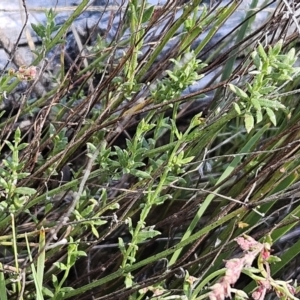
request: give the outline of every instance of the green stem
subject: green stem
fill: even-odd
[[[82,294],[88,290],[98,287],[106,283],[116,279],[123,275],[124,273],[128,273],[138,269],[146,265],[148,265],[160,259],[165,258],[179,249],[184,247],[197,240],[205,234],[234,218],[247,209],[244,207],[242,207],[231,213],[222,218],[200,230],[194,234],[187,239],[182,241],[174,246],[151,257],[143,260],[137,263],[119,270],[105,277],[95,281],[80,288],[68,292],[68,294],[63,296],[61,300],[66,299],[77,295]]]
[[[204,288],[211,280],[220,275],[221,275],[225,274],[226,270],[226,268],[225,268],[218,270],[209,275],[202,281],[198,284],[197,288],[195,288],[191,297],[191,300],[192,300],[196,299],[197,295],[201,292]],[[200,297],[201,300],[201,295]]]
[[[172,38],[180,27],[188,17],[193,10],[197,7],[198,7],[201,2],[201,0],[196,0],[191,2],[191,3],[188,7],[179,18],[175,21],[173,25],[166,33],[160,42],[156,47],[152,54],[149,58],[147,62],[144,66],[140,71],[137,77],[137,81],[138,83],[141,79],[153,64],[158,55],[162,53],[162,51],[165,46]]]
[[[219,130],[227,123],[239,114],[234,110],[231,110],[231,111],[225,114],[224,115],[224,116],[213,123],[208,125],[205,127],[197,128],[195,129],[181,141],[183,143],[195,141],[200,141],[200,139],[203,146],[207,144],[207,142],[211,140],[213,135]],[[147,157],[152,157],[159,154],[166,152],[172,149],[176,146],[177,142],[176,140],[175,142],[150,150],[146,153]]]
[[[57,33],[46,47],[45,52],[51,50],[54,46],[58,44],[62,41],[65,34],[74,21],[84,10],[88,4],[90,0],[82,0],[82,1],[77,7],[72,14],[61,27]],[[32,64],[33,65],[37,65],[44,57],[44,53],[40,53],[36,58]]]
[[[196,55],[200,53],[207,44],[212,40],[216,33],[221,27],[224,23],[231,15],[236,9],[239,6],[238,1],[234,1],[232,5],[231,6],[222,8],[222,13],[218,13],[218,17],[219,17],[216,22],[212,28],[207,34],[203,40],[197,47],[194,52],[195,52]]]

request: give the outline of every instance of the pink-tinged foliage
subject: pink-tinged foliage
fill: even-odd
[[[209,299],[212,300],[224,300],[225,298],[230,296],[230,286],[228,291],[228,286],[226,289],[226,285],[225,287],[224,282],[222,282],[214,284],[211,288],[212,291],[209,294]]]
[[[223,280],[224,280],[230,284],[235,284],[239,277],[244,266],[244,264],[243,259],[230,259],[232,260],[228,260],[225,265],[226,269],[226,272],[224,278],[223,276]]]
[[[244,265],[246,267],[250,267],[253,263],[253,262],[258,254],[259,253],[254,252],[256,253],[252,253],[252,252],[250,253],[246,253],[243,259]]]
[[[35,79],[37,75],[37,70],[35,66],[30,66],[28,67],[24,66],[20,66],[18,71],[12,70],[14,69],[9,70],[9,74],[10,76],[14,76],[18,78],[19,80],[24,81],[30,81]]]
[[[260,248],[262,244],[256,241],[256,240],[249,236],[245,236],[243,237],[239,237],[235,239],[235,240],[244,252],[245,251],[251,251],[257,247],[258,248]]]
[[[265,261],[267,261],[270,256],[270,251],[268,249],[264,248],[261,253],[262,259]]]
[[[255,300],[264,300],[266,295],[267,291],[271,289],[271,287],[270,283],[266,280],[264,281],[259,282],[259,286],[256,288],[252,294],[252,298]]]
[[[37,70],[35,66],[31,66],[27,68],[25,66],[21,66],[16,74],[19,79],[22,80],[31,81],[29,80],[34,80],[36,76],[37,72]]]
[[[292,299],[295,293],[295,289],[290,285],[283,281],[277,281],[272,278],[270,272],[270,268],[268,260],[271,256],[270,251],[270,243],[261,243],[256,241],[251,237],[245,235],[237,238],[236,241],[243,250],[243,257],[231,259],[225,262],[225,275],[216,283],[210,287],[211,291],[207,294],[210,300],[222,300],[228,297],[231,298],[231,293],[238,293],[238,290],[231,288],[238,280],[243,270],[251,267],[256,257],[260,257],[258,259],[259,270],[262,276],[255,274],[248,270],[247,274],[256,281],[258,286],[252,293],[252,298],[255,300],[263,300],[268,292],[273,289],[274,289],[278,296],[283,296],[282,293],[289,298],[286,299]],[[246,294],[242,297],[247,298]]]

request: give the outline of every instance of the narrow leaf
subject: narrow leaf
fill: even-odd
[[[269,108],[266,108],[266,111],[269,118],[273,125],[275,126],[277,125],[276,116],[273,110]]]
[[[0,291],[1,299],[6,300],[7,300],[6,285],[5,280],[3,266],[1,262],[0,265]]]
[[[282,48],[283,42],[282,38],[281,40],[279,40],[271,50],[272,54],[275,56],[277,56],[280,52]]]
[[[137,243],[138,243],[142,242],[146,240],[154,237],[161,234],[159,231],[153,230],[147,230],[143,231],[140,231],[138,234],[137,239]]]
[[[34,195],[36,192],[36,190],[32,188],[24,187],[18,187],[15,189],[15,193],[17,193],[21,195]]]
[[[257,110],[261,110],[261,106],[258,99],[256,98],[251,98],[251,102],[255,109]]]
[[[151,6],[145,10],[142,17],[142,23],[144,23],[148,21],[152,16],[155,6]]]
[[[31,23],[31,26],[34,31],[38,36],[42,38],[45,37],[45,29],[42,25],[38,25]]]
[[[263,118],[261,110],[257,110],[256,113],[256,123],[260,123],[261,122]]]
[[[266,61],[267,59],[267,55],[262,45],[260,43],[257,48],[257,50],[261,58]]]
[[[254,119],[252,115],[253,114],[247,113],[246,113],[244,117],[245,122],[245,126],[246,130],[248,133],[253,129],[254,125]]]
[[[43,284],[44,269],[45,263],[45,231],[43,227],[42,227],[40,231],[39,240],[39,255],[37,261],[37,280],[36,284],[38,289],[42,292]]]
[[[232,84],[228,84],[229,88],[238,96],[242,99],[247,100],[249,100],[249,98],[247,94],[242,90],[236,86]]]
[[[262,62],[260,56],[259,56],[257,51],[255,51],[251,54],[253,61],[254,65],[256,66],[257,70],[261,70],[262,66]]]
[[[285,109],[286,107],[278,101],[277,100],[261,99],[259,101],[261,106],[263,107],[267,107],[277,109]]]
[[[97,230],[94,225],[91,224],[92,233],[97,237],[95,238],[99,238],[99,234]]]
[[[131,174],[137,177],[145,179],[150,179],[151,177],[152,176],[148,173],[140,170],[135,170],[137,169],[130,171]]]
[[[235,101],[233,104],[234,108],[239,115],[241,114],[241,110],[239,106]]]

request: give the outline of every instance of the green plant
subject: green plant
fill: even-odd
[[[236,86],[229,84],[231,90],[240,97],[241,101],[234,103],[235,108],[240,115],[242,110],[245,110],[244,116],[245,126],[248,133],[254,128],[254,123],[260,123],[263,119],[263,112],[265,111],[269,119],[275,127],[277,124],[275,111],[279,109],[286,111],[286,107],[279,101],[280,95],[277,88],[284,82],[291,80],[299,74],[299,68],[294,67],[297,58],[295,56],[295,49],[293,48],[286,54],[281,54],[282,46],[282,40],[273,47],[269,47],[268,54],[267,54],[260,43],[257,48],[251,55],[252,56],[255,69],[249,73],[254,76],[252,84],[246,82],[247,92],[245,92]],[[253,115],[252,110],[255,110],[256,122]]]
[[[2,200],[0,203],[0,208],[2,212],[1,221],[2,221],[8,216],[7,212],[13,213],[19,210],[25,204],[28,199],[30,195],[34,195],[37,191],[35,189],[27,187],[22,187],[18,186],[18,182],[22,179],[27,177],[31,174],[27,172],[23,172],[24,162],[20,162],[19,155],[20,151],[27,147],[27,143],[21,143],[21,133],[19,128],[17,128],[14,135],[14,144],[7,140],[5,143],[11,151],[12,155],[2,160],[2,166],[0,169],[0,178],[1,196]]]
[[[19,66],[18,70],[5,72],[0,81],[2,103],[11,99],[14,87],[21,81],[31,81],[32,88],[26,90],[11,112],[0,112],[1,137],[0,204],[2,211],[0,218],[0,293],[10,299],[80,299],[84,297],[133,299],[194,299],[255,296],[274,292],[295,300],[299,287],[290,287],[288,271],[299,255],[299,242],[282,244],[281,239],[296,228],[300,215],[298,202],[300,153],[298,149],[300,108],[298,104],[299,69],[294,65],[299,53],[292,37],[277,41],[284,19],[275,24],[268,21],[256,32],[251,27],[259,9],[250,10],[245,18],[222,39],[218,34],[231,15],[238,12],[240,2],[234,1],[222,6],[199,6],[201,1],[183,4],[179,10],[177,1],[170,1],[163,7],[150,6],[146,1],[130,1],[127,9],[111,12],[107,31],[78,41],[78,55],[67,69],[65,61],[64,37],[75,18],[82,13],[89,1],[82,1],[63,25],[57,26],[55,9],[46,12],[47,23],[32,26],[42,42],[32,66]],[[55,85],[44,86],[43,93],[30,93],[37,83],[44,84],[41,78],[47,65],[47,54],[59,48],[61,69],[56,75],[47,70]],[[202,88],[188,95],[182,93],[195,82],[205,83],[212,73],[215,77]],[[114,17],[118,19],[118,28],[111,42],[106,38],[115,25]],[[279,19],[284,13],[282,5],[275,11]],[[266,32],[273,36],[272,46],[266,36]],[[270,255],[271,243],[275,253]]]
[[[54,299],[60,299],[66,294],[73,289],[69,287],[63,287],[63,285],[67,279],[70,271],[72,267],[75,263],[78,258],[82,256],[86,256],[86,252],[78,250],[78,244],[74,242],[73,243],[72,237],[68,246],[67,259],[66,263],[65,264],[61,262],[56,262],[54,265],[63,272],[63,278],[59,281],[57,277],[53,274],[52,276],[52,280],[54,287],[54,292],[49,295]]]

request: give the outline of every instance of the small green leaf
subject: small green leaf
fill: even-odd
[[[14,136],[14,140],[16,144],[20,144],[19,143],[21,140],[21,131],[19,127],[18,127],[15,132]]]
[[[281,40],[278,41],[275,45],[270,51],[270,54],[271,52],[273,56],[277,56],[280,52],[282,48],[283,42],[282,38]]]
[[[280,258],[276,256],[270,255],[268,259],[266,260],[270,263],[276,263],[281,261],[281,259]]]
[[[69,267],[74,265],[76,261],[79,256],[77,252],[78,251],[73,251],[75,252],[70,253],[70,255],[69,255],[67,264],[68,266]]]
[[[177,82],[179,80],[177,76],[175,75],[174,74],[172,71],[168,70],[166,72],[173,81]]]
[[[51,299],[55,298],[54,297],[54,294],[53,293],[49,288],[43,287],[42,286],[42,291],[43,295],[47,296]]]
[[[106,220],[105,220],[93,220],[93,225],[101,226],[108,223],[107,222]]]
[[[267,94],[268,94],[274,91],[276,88],[275,86],[266,86],[262,87],[259,91],[260,93],[264,95]]]
[[[83,211],[82,209],[81,216],[84,217],[88,217],[93,210],[94,210],[95,206],[93,203],[92,205],[88,205]]]
[[[181,161],[181,163],[182,165],[187,164],[193,160],[195,156],[191,156],[191,157],[182,158]]]
[[[13,153],[14,149],[15,150],[14,146],[10,141],[6,140],[5,143]]]
[[[36,192],[36,190],[32,188],[24,187],[18,187],[15,189],[15,193],[22,195],[34,195]]]
[[[122,238],[118,238],[118,240],[119,248],[121,252],[123,255],[124,257],[126,254],[126,250],[124,242]]]
[[[82,256],[86,257],[88,255],[83,251],[80,250],[75,252],[77,257]]]
[[[127,162],[128,155],[126,154],[128,154],[126,150],[122,150],[120,147],[116,146],[114,146],[118,157],[118,160],[120,164],[122,167],[126,167],[127,165],[128,160]]]
[[[49,130],[48,128],[50,138],[51,138],[56,134],[56,130],[53,124],[51,122],[49,125]]]
[[[40,25],[41,24],[36,25],[32,23],[31,22],[31,26],[34,31],[39,37],[44,38],[45,36],[45,30],[44,26]]]
[[[52,32],[54,32],[60,29],[62,27],[59,25],[57,25],[52,28]]]
[[[252,115],[253,114],[247,113],[246,113],[244,117],[246,131],[249,133],[253,128],[254,126],[254,119]]]
[[[52,274],[52,282],[55,288],[59,287],[58,286],[58,280],[56,275]]]
[[[241,114],[241,110],[239,105],[235,102],[233,104],[234,108],[239,115]]]
[[[268,116],[273,125],[275,126],[277,125],[276,116],[273,110],[269,108],[265,108]]]
[[[8,184],[5,180],[4,178],[0,177],[0,186],[6,189],[8,188]]]
[[[53,264],[61,270],[67,270],[67,266],[64,264],[60,262],[56,262]],[[53,280],[53,277],[52,278]]]
[[[94,234],[96,238],[99,238],[99,234],[97,230],[94,225],[91,224],[92,233]]]
[[[135,170],[131,170],[130,173],[131,174],[139,178],[148,179],[152,178],[150,174],[146,172],[139,170],[133,169]]]
[[[256,123],[260,123],[261,122],[263,118],[261,110],[257,110],[256,113]]]
[[[258,99],[256,98],[251,98],[251,103],[256,110],[261,110],[261,106]]]
[[[143,13],[142,19],[142,23],[144,23],[148,21],[152,16],[155,6],[150,6],[150,7],[146,9]]]
[[[123,152],[121,148],[117,146],[114,146],[114,147],[119,158],[123,156],[124,156]]]
[[[139,232],[136,239],[136,243],[139,243],[145,241],[145,240],[150,239],[156,236],[162,234],[158,231],[154,230],[150,229],[151,230],[144,230]]]
[[[242,90],[236,86],[232,84],[228,84],[229,88],[238,96],[242,99],[245,100],[249,100],[249,96]]]
[[[257,51],[255,51],[251,54],[253,61],[253,62],[255,66],[258,69],[256,70],[261,70],[262,66],[262,62],[260,56],[259,56]]]
[[[132,273],[127,273],[125,276],[125,284],[126,288],[128,288],[132,287],[133,283],[133,279],[134,277],[130,274]]]
[[[120,204],[118,203],[113,203],[107,206],[108,211],[109,210],[115,210],[120,208]]]
[[[129,231],[132,236],[134,231],[131,218],[130,217],[126,219],[125,223],[129,224],[128,225]]]
[[[246,87],[249,93],[252,94],[253,92],[253,88],[247,81],[246,83]]]
[[[264,99],[259,99],[260,105],[265,108],[267,107],[275,109],[286,109],[286,107],[278,101],[276,100],[271,100],[263,98]]]
[[[291,64],[292,62],[292,65],[295,60],[295,56],[296,52],[295,53],[295,48],[294,48],[290,49],[290,50],[287,54],[288,60],[289,58],[289,63]]]
[[[265,61],[267,61],[267,55],[262,45],[260,43],[257,48],[257,50],[261,58]]]
[[[19,145],[16,147],[16,150],[20,151],[26,148],[28,145],[27,143],[23,143]]]
[[[87,145],[87,150],[88,152],[87,156],[90,157],[95,153],[97,149],[96,146],[95,146],[91,143],[88,142]]]

